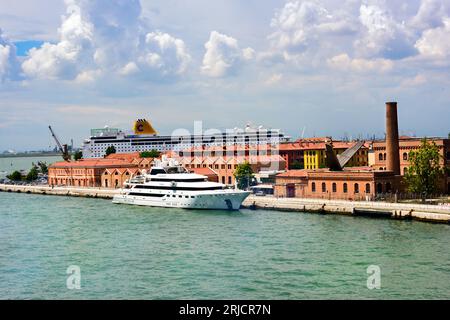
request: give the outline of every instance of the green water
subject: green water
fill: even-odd
[[[112,299],[116,298],[137,299],[330,299],[397,299],[450,298],[450,226],[423,223],[338,216],[268,211],[244,211],[233,213],[214,211],[193,211],[114,205],[108,200],[31,195],[0,192],[0,298],[43,299]],[[81,290],[68,290],[66,284],[66,270],[72,264],[81,268]],[[368,265],[378,265],[381,269],[381,290],[366,289]]]
[[[38,161],[42,161],[48,164],[55,163],[53,162],[61,161],[61,157],[57,156],[52,156],[48,157],[20,157],[14,158],[10,157],[4,158],[0,158],[0,178],[5,176],[7,174],[1,173],[6,171],[8,175],[9,174],[16,170],[28,170],[31,168],[33,161],[36,165]]]

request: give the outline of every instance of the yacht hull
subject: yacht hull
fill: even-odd
[[[114,196],[113,203],[156,207],[177,208],[190,209],[225,210],[239,210],[243,202],[251,192],[239,191],[234,192],[207,194],[196,194],[194,198],[189,195],[168,195],[156,198],[151,197],[123,194]]]

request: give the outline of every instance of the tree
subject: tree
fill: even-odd
[[[237,182],[237,187],[240,189],[247,189],[251,184],[253,177],[253,171],[250,164],[248,162],[244,162],[243,164],[238,165],[234,173],[235,178]]]
[[[36,166],[33,166],[30,170],[26,177],[26,180],[30,182],[36,180],[38,177],[38,170]]]
[[[106,156],[110,155],[111,154],[115,154],[116,152],[116,148],[113,146],[109,146],[106,150]]]
[[[150,151],[145,151],[140,153],[140,157],[143,158],[158,158],[160,156],[160,152],[154,149]]]
[[[438,146],[434,142],[430,143],[425,139],[423,139],[420,148],[416,151],[411,151],[409,155],[410,166],[405,175],[405,180],[409,191],[413,193],[419,193],[425,196],[425,197],[438,191],[438,182],[443,176],[444,170],[440,163],[441,157]]]
[[[299,170],[304,169],[304,164],[298,161],[293,161],[295,162],[292,162],[290,169],[293,170]]]
[[[81,159],[82,159],[82,152],[80,151],[78,151],[74,153],[74,160],[77,161]]]
[[[7,178],[13,181],[18,181],[22,180],[22,176],[20,172],[18,171],[14,171],[11,175],[7,176]]]
[[[39,160],[38,165],[42,174],[48,174],[48,166],[46,162],[40,161]]]

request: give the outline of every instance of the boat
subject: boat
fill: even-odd
[[[243,201],[249,196],[250,192],[229,188],[225,185],[220,183],[208,181],[206,176],[188,172],[185,168],[181,166],[173,159],[167,159],[164,155],[162,160],[156,160],[154,166],[147,172],[145,169],[139,176],[133,177],[125,183],[119,194],[115,195],[113,199],[113,203],[118,204],[125,204],[158,207],[192,209],[225,210],[239,210]]]
[[[238,128],[227,130],[223,132],[218,131],[214,133],[208,134],[203,132],[194,134],[179,134],[165,135],[159,135],[148,120],[144,119],[138,119],[134,124],[133,131],[124,131],[118,128],[111,128],[107,126],[100,129],[92,129],[89,138],[83,141],[82,153],[84,159],[93,158],[103,158],[106,154],[107,147],[114,146],[117,153],[124,153],[141,152],[155,150],[160,152],[175,151],[182,151],[197,147],[231,146],[234,145],[264,145],[266,144],[277,145],[281,143],[290,141],[290,137],[285,135],[280,129],[267,129],[261,126],[255,127],[248,124],[244,129]]]

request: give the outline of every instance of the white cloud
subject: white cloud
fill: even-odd
[[[208,42],[204,44],[206,51],[203,60],[201,71],[206,75],[212,77],[223,77],[236,71],[237,68],[242,61],[249,60],[254,58],[255,52],[252,48],[248,48],[241,50],[236,39],[220,33],[216,31],[212,31]]]
[[[67,13],[59,30],[60,40],[57,44],[46,43],[40,48],[31,50],[28,58],[23,64],[23,70],[29,77],[74,80],[83,82],[93,80],[102,74],[106,76],[112,74],[119,76],[139,75],[148,78],[163,78],[178,76],[186,70],[190,57],[183,41],[163,32],[144,32],[146,28],[141,18],[142,9],[139,0],[96,0],[92,1],[84,0],[66,0]]]
[[[0,83],[5,81],[7,79],[15,79],[18,77],[17,64],[16,49],[14,45],[7,39],[3,36],[1,28],[0,30]]]
[[[449,14],[450,7],[450,3],[440,0],[422,0],[417,14],[413,17],[411,21],[411,25],[416,28],[424,30],[425,29],[436,28],[442,26],[443,24],[442,18]]]
[[[366,59],[352,59],[346,54],[342,54],[333,57],[327,60],[327,63],[331,68],[343,71],[351,71],[361,73],[372,72],[383,73],[389,71],[393,68],[394,64],[391,60],[385,59],[374,59],[370,60]]]
[[[358,53],[366,57],[376,58],[399,59],[414,55],[415,53],[413,35],[409,32],[404,23],[398,23],[387,10],[375,5],[366,5],[362,4],[360,8],[359,20],[363,27],[363,34],[361,38],[356,40],[354,46]]]
[[[159,70],[164,74],[181,74],[185,72],[191,59],[184,42],[180,39],[175,38],[168,34],[159,31],[155,32],[147,33],[145,42],[146,44],[146,54],[140,57],[140,61],[151,69],[155,69]]]
[[[274,17],[271,22],[271,27],[276,30],[269,37],[273,50],[282,52],[285,58],[291,57],[321,46],[326,37],[340,36],[344,36],[352,34],[356,32],[353,20],[345,11],[339,10],[329,11],[320,2],[314,1],[290,1],[280,10],[276,12]]]
[[[432,59],[439,64],[444,62],[449,63],[448,59],[450,56],[450,17],[443,18],[443,26],[432,29],[429,29],[423,32],[422,37],[416,42],[415,46],[418,50],[422,57]]]

